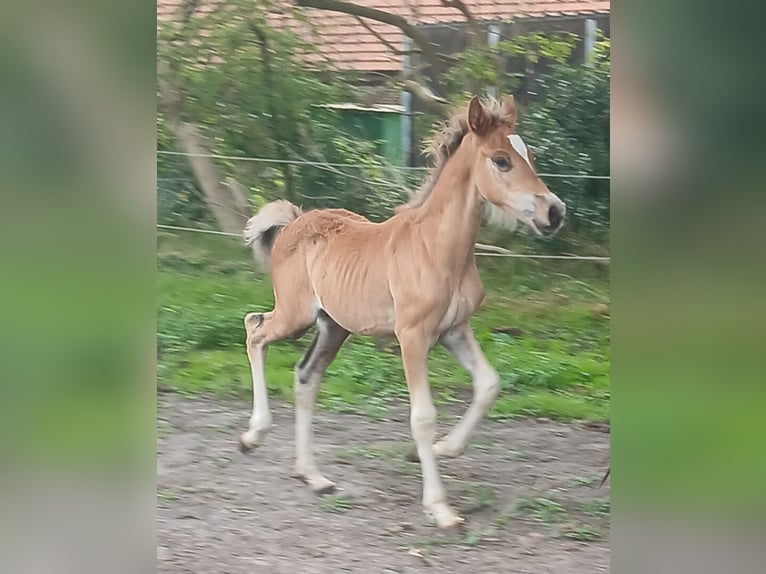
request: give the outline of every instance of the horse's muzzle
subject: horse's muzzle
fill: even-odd
[[[549,207],[548,214],[548,225],[541,228],[543,235],[548,236],[552,235],[562,227],[564,220],[564,210],[555,204]]]

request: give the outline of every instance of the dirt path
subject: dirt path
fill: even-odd
[[[291,475],[293,460],[293,410],[284,404],[273,406],[275,427],[264,446],[245,456],[236,450],[236,436],[246,426],[250,407],[243,401],[223,401],[163,395],[158,398],[158,572],[281,574],[459,572],[464,574],[515,573],[591,574],[609,571],[608,523],[608,486],[598,487],[608,449],[608,434],[575,426],[532,420],[486,423],[462,458],[440,463],[450,500],[468,522],[462,532],[444,533],[426,524],[421,511],[419,466],[403,460],[410,443],[406,406],[383,421],[355,415],[317,412],[315,429],[318,461],[326,476],[344,489],[334,496],[318,498]]]

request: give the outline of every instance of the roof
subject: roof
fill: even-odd
[[[269,14],[269,18],[275,25],[287,27],[316,43],[320,54],[341,69],[365,72],[386,72],[402,70],[402,56],[393,52],[402,48],[405,35],[394,26],[366,20],[367,28],[353,16],[336,12],[306,8],[305,11],[313,25],[313,31],[286,12]],[[610,0],[464,0],[476,20],[510,21],[515,19],[591,15],[605,15],[610,13]],[[351,0],[356,4],[389,12],[403,17],[416,24],[431,24],[465,22],[464,16],[458,9],[445,6],[441,0]],[[179,18],[189,0],[157,0],[157,22],[171,21]],[[217,0],[199,0],[194,13],[203,15],[212,11]],[[287,0],[278,0],[273,3],[292,8],[295,4]]]

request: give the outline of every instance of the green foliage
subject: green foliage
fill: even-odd
[[[163,224],[180,225],[191,221],[208,224],[213,223],[209,212],[202,196],[195,183],[187,158],[180,156],[157,154],[157,220]],[[157,121],[157,145],[159,150],[176,151],[175,143],[165,118],[162,114],[158,114]]]
[[[529,33],[499,42],[496,46],[491,48],[485,45],[469,48],[460,55],[459,62],[445,74],[444,81],[453,101],[460,102],[465,96],[483,92],[489,87],[494,86],[502,93],[517,93],[524,84],[534,78],[538,69],[545,70],[552,65],[567,67],[578,38],[571,34],[555,34]]]
[[[517,36],[510,40],[505,40],[498,43],[497,50],[499,54],[507,56],[524,58],[530,65],[536,65],[546,60],[555,64],[564,65],[570,60],[577,41],[577,36],[573,34],[556,34],[550,35],[537,32]]]
[[[159,47],[160,59],[168,64],[163,76],[184,95],[180,107],[182,118],[199,126],[215,154],[313,162],[301,164],[216,160],[223,177],[231,176],[248,187],[254,208],[275,198],[286,198],[305,207],[345,207],[378,221],[391,215],[393,209],[419,183],[423,172],[398,170],[375,153],[375,142],[358,140],[341,130],[338,112],[324,104],[356,101],[358,77],[331,69],[315,51],[315,45],[287,29],[270,29],[264,18],[265,10],[286,9],[267,1],[225,0],[211,16],[161,28]],[[593,61],[586,65],[574,63],[574,51],[579,39],[572,35],[531,33],[500,41],[495,48],[474,47],[464,51],[440,79],[454,104],[494,86],[502,93],[515,93],[521,107],[519,130],[534,152],[537,170],[542,173],[609,174],[609,97],[610,63],[609,40],[598,41]],[[603,253],[609,230],[609,180],[546,178],[547,185],[568,203],[569,221],[559,235],[544,244],[535,240],[535,251]],[[213,223],[184,157],[161,155],[158,159],[158,219],[164,223]],[[438,117],[416,113],[413,128],[417,140],[426,142]],[[176,150],[162,113],[158,115],[158,147],[162,150]],[[517,244],[524,244],[528,239],[517,235]],[[347,167],[326,164],[351,164]]]
[[[180,108],[183,118],[200,126],[215,154],[316,162],[322,166],[218,160],[222,176],[233,176],[249,188],[254,206],[282,196],[306,207],[346,207],[378,221],[390,215],[392,210],[420,180],[421,173],[398,171],[375,153],[375,142],[361,141],[341,131],[338,113],[323,104],[354,101],[356,78],[330,68],[317,53],[309,61],[303,56],[315,53],[315,45],[289,30],[270,28],[263,17],[266,10],[286,9],[267,1],[224,0],[212,15],[162,27],[158,47],[161,59],[168,64],[164,77],[184,95]],[[609,172],[609,40],[598,41],[593,62],[588,65],[573,65],[573,52],[578,39],[572,35],[531,33],[500,41],[495,48],[479,47],[467,49],[441,79],[454,103],[465,101],[466,97],[495,85],[501,93],[515,93],[523,106],[519,129],[532,148],[539,172],[602,175]],[[562,234],[546,245],[551,251],[572,247],[584,239],[603,244],[607,238],[609,213],[609,181],[559,178],[546,180],[550,188],[567,202],[571,216]],[[158,217],[164,223],[209,222],[209,216],[184,157],[160,156],[158,163]],[[416,138],[423,142],[439,118],[425,114],[413,118]],[[158,114],[158,147],[162,150],[176,149],[162,114]],[[356,167],[328,167],[327,163],[350,164]]]
[[[161,59],[169,65],[164,77],[185,96],[180,107],[183,118],[199,126],[209,143],[213,153],[219,155],[358,165],[346,168],[221,160],[216,163],[224,176],[232,176],[249,188],[255,204],[278,198],[286,198],[305,207],[345,207],[378,219],[390,215],[391,208],[404,197],[407,187],[403,177],[375,153],[374,142],[361,141],[342,133],[338,113],[322,104],[354,101],[351,82],[339,81],[338,73],[319,63],[307,63],[301,56],[314,51],[314,46],[289,30],[270,28],[264,18],[264,10],[279,8],[266,1],[225,0],[209,17],[164,27],[158,45]],[[200,198],[191,191],[193,178],[180,167],[181,162],[166,157],[158,165],[158,177],[169,179],[168,185],[160,185],[159,216],[162,222],[199,221]],[[167,131],[163,114],[158,114],[159,150],[174,150],[174,144]]]
[[[609,40],[602,40],[596,44],[593,61],[590,65],[572,66],[561,63],[554,64],[549,72],[539,75],[532,84],[530,90],[537,94],[530,99],[528,110],[520,119],[519,128],[535,153],[538,172],[601,175],[609,174],[610,118],[610,63]],[[567,202],[573,217],[569,232],[582,233],[587,232],[600,239],[606,240],[609,226],[609,180],[561,179],[550,184]]]

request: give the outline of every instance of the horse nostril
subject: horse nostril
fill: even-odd
[[[557,206],[553,205],[549,208],[548,216],[549,222],[549,228],[558,228],[562,221],[562,212]]]

